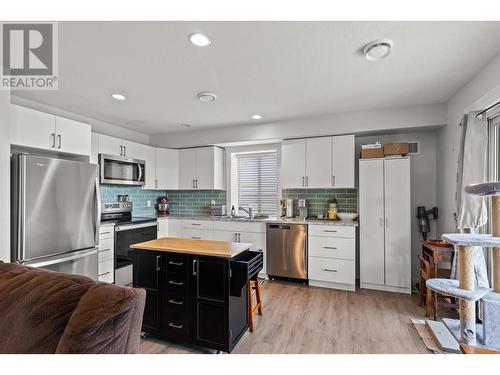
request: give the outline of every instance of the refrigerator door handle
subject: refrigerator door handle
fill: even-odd
[[[18,156],[18,170],[19,174],[18,179],[18,198],[19,202],[18,223],[18,237],[17,260],[24,260],[26,257],[26,217],[25,213],[26,209],[26,175],[27,163],[26,154],[22,154]]]
[[[89,250],[79,251],[71,254],[71,255],[63,257],[51,257],[51,259],[41,260],[29,262],[23,264],[32,267],[45,267],[51,265],[69,262],[70,261],[86,257],[97,253],[97,248],[93,248]]]
[[[95,219],[95,245],[97,246],[99,243],[99,229],[101,222],[101,202],[100,195],[99,182],[99,178],[96,178],[95,185],[95,195],[96,193],[95,204],[96,205],[95,210],[96,214]]]

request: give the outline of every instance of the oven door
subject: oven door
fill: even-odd
[[[117,156],[111,155],[101,154],[99,155],[100,175],[100,180],[101,184],[128,185],[141,186],[145,184],[145,161],[141,160]]]
[[[157,222],[149,222],[145,223],[135,224],[115,225],[115,269],[117,269],[131,265],[132,261],[129,256],[130,246],[142,242],[157,239]]]

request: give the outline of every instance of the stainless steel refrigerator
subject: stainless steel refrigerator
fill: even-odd
[[[35,267],[61,272],[88,276],[97,280],[98,262],[97,257],[98,231],[100,220],[100,204],[97,166],[87,163],[41,157],[15,153],[12,157],[12,187],[11,191],[12,219],[12,261]]]

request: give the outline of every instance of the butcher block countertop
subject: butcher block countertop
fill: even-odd
[[[130,248],[136,250],[143,250],[158,251],[180,253],[191,255],[197,255],[232,258],[247,250],[249,250],[252,244],[248,243],[238,243],[225,241],[199,240],[181,238],[169,237],[166,237],[131,245]]]

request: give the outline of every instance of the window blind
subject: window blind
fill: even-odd
[[[261,212],[275,217],[277,210],[277,178],[278,174],[277,167],[277,152],[263,152],[260,153],[236,154],[237,164],[237,183],[238,205],[244,207],[251,207],[254,212]]]

